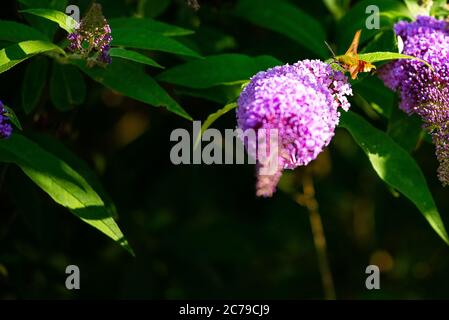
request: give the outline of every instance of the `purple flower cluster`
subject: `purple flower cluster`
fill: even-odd
[[[111,28],[102,13],[101,5],[94,3],[86,15],[81,21],[75,32],[68,35],[67,39],[70,41],[69,50],[73,52],[81,55],[85,58],[91,58],[92,53],[98,62],[105,64],[110,64],[112,61],[109,53],[111,41],[112,43]]]
[[[257,195],[262,196],[271,196],[275,190],[283,169],[293,169],[298,166],[305,165],[316,158],[321,151],[329,144],[334,134],[334,130],[338,123],[340,114],[338,110],[340,106],[345,112],[350,106],[346,96],[352,94],[352,90],[344,74],[334,70],[327,64],[318,60],[304,60],[292,65],[279,66],[256,74],[244,89],[239,97],[237,115],[238,127],[244,131],[250,129],[258,130],[263,129],[278,129],[278,160],[279,168],[274,175],[260,175],[260,162],[258,162],[258,172]],[[257,159],[256,155],[251,155]]]
[[[395,25],[394,29],[396,34],[401,37],[404,43],[403,53],[425,60],[432,66],[433,70],[420,61],[412,60],[398,60],[390,63],[380,69],[379,76],[389,88],[399,92],[401,100],[400,108],[408,114],[418,114],[424,122],[424,126],[431,135],[436,148],[436,156],[439,161],[438,176],[443,185],[449,184],[449,23],[445,21],[426,16],[418,16],[416,21],[412,22],[401,21]]]
[[[0,138],[2,139],[9,138],[11,135],[13,130],[8,117],[6,114],[6,110],[2,102],[0,100]]]

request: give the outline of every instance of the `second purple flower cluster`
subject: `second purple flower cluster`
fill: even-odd
[[[414,60],[399,60],[389,63],[380,70],[379,76],[389,88],[399,92],[401,100],[400,108],[408,114],[417,114],[423,119],[425,129],[431,134],[436,150],[436,155],[439,162],[438,176],[443,185],[449,185],[449,23],[443,20],[439,20],[428,16],[419,16],[416,21],[412,22],[401,21],[394,26],[395,34],[402,38],[404,45],[403,53],[425,60],[432,66],[433,70],[420,61]]]
[[[5,139],[10,137],[12,133],[13,130],[11,124],[7,115],[7,112],[2,102],[0,100],[0,139]]]
[[[112,41],[111,28],[102,13],[101,6],[98,4],[94,4],[82,20],[74,33],[69,34],[67,38],[70,42],[69,49],[73,52],[81,55],[85,58],[91,58],[91,54],[95,56],[97,61],[104,64],[110,64],[112,61],[109,54],[110,44]]]

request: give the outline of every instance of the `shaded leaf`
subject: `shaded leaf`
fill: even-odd
[[[54,62],[50,82],[50,95],[53,103],[56,108],[62,111],[67,111],[73,108],[73,106],[81,105],[84,101],[86,97],[86,85],[83,76],[77,68],[71,65],[64,65]]]
[[[237,84],[235,85],[221,85],[208,88],[204,89],[200,89],[186,88],[182,87],[176,88],[176,93],[180,95],[184,95],[193,97],[200,98],[210,101],[223,105],[236,100],[240,94],[242,89],[242,84]]]
[[[165,36],[180,36],[189,35],[194,33],[194,31],[190,30],[180,27],[172,25],[149,18],[115,18],[115,19],[108,20],[112,30],[117,29],[141,29],[161,34]]]
[[[50,39],[46,35],[42,33],[38,30],[31,27],[27,25],[19,23],[12,21],[0,20],[0,40],[3,40],[16,43],[28,40],[40,40],[47,41]]]
[[[21,98],[22,96],[22,107],[26,114],[31,113],[36,107],[40,99],[41,95],[46,83],[48,68],[49,63],[47,58],[41,57],[37,57],[31,61],[28,65],[26,69],[22,87]]]
[[[114,62],[106,68],[97,67],[89,69],[84,61],[74,61],[73,63],[79,67],[84,72],[96,81],[111,89],[116,91],[124,95],[145,103],[158,107],[162,106],[167,108],[168,110],[185,118],[191,120],[191,118],[183,108],[165,92],[153,78],[146,74],[141,66],[137,64],[123,60]]]
[[[408,115],[404,112],[398,108],[394,108],[392,114],[391,118],[388,124],[387,134],[409,153],[415,149],[421,136],[422,132],[422,122],[417,115]]]
[[[376,77],[367,77],[362,80],[363,81],[359,81],[353,85],[353,91],[361,96],[370,106],[374,110],[386,118],[390,118],[391,113],[395,105],[396,101],[396,97],[395,93],[385,86],[381,80]]]
[[[162,81],[191,88],[201,89],[224,84],[234,84],[244,82],[261,70],[265,70],[271,67],[282,64],[280,61],[270,56],[265,56],[251,57],[239,54],[225,54],[221,55],[209,56],[204,59],[192,61],[175,67],[160,74],[157,78]]]
[[[186,56],[199,58],[201,55],[174,39],[163,35],[159,33],[150,31],[142,28],[116,28],[118,27],[112,29],[112,34],[113,40],[111,44],[114,46],[120,46],[132,48],[159,51]]]
[[[319,22],[295,6],[286,1],[282,0],[275,1],[269,0],[240,0],[236,8],[237,15],[257,25],[280,33],[308,48],[322,58],[328,56],[328,52],[325,45],[326,35],[325,31]]]

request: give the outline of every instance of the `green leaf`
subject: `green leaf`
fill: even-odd
[[[30,62],[27,67],[25,73],[24,80],[22,86],[21,99],[22,97],[22,107],[26,114],[31,113],[37,106],[46,83],[48,68],[49,63],[47,58],[43,57],[37,57]]]
[[[430,64],[427,62],[421,59],[412,56],[394,52],[374,52],[370,53],[367,53],[359,54],[359,59],[367,62],[371,63],[390,60],[407,59],[420,61],[429,67],[432,68]]]
[[[323,58],[328,56],[328,52],[325,45],[326,34],[321,24],[313,18],[295,6],[286,1],[282,0],[275,1],[271,0],[240,0],[236,8],[236,14],[241,17],[257,25],[274,31],[282,34],[297,42],[307,48],[311,50],[319,56]]]
[[[75,66],[69,65],[64,65],[54,62],[53,64],[52,73],[50,81],[50,95],[53,103],[56,108],[62,111],[67,111],[73,108],[73,106],[81,105],[85,101],[86,95],[86,85],[83,77],[79,70]]]
[[[236,102],[233,103],[230,103],[226,105],[221,109],[220,109],[214,113],[210,114],[206,120],[201,127],[201,130],[194,144],[194,148],[196,148],[200,142],[201,140],[202,135],[212,124],[222,116],[232,110],[238,107]]]
[[[341,122],[341,126],[347,129],[351,134],[355,140],[367,155],[374,169],[381,179],[404,195],[415,204],[439,236],[449,245],[449,239],[441,218],[434,201],[431,193],[428,188],[424,175],[414,159],[385,133],[375,128],[360,116],[351,112],[342,113]]]
[[[113,40],[111,44],[114,46],[120,46],[132,48],[159,51],[186,56],[200,58],[199,54],[176,40],[156,32],[153,32],[146,29],[136,28],[114,28],[112,31]]]
[[[132,254],[133,252],[118,226],[106,209],[103,201],[82,176],[65,162],[43,149],[38,145],[25,137],[14,133],[10,139],[0,141],[0,153],[3,161],[14,163],[19,166],[26,175],[44,191],[57,203],[67,208],[74,214],[82,220],[100,231],[118,243]]]
[[[204,59],[192,61],[175,67],[160,74],[157,78],[162,81],[191,88],[201,89],[224,84],[234,84],[248,81],[250,77],[262,70],[282,64],[280,61],[270,56],[249,57],[245,55],[237,54],[224,54],[222,55],[209,56]]]
[[[380,31],[391,29],[394,23],[405,18],[411,18],[410,13],[405,5],[401,1],[393,0],[377,0],[374,2],[371,0],[364,0],[354,4],[342,19],[338,22],[336,30],[337,39],[337,43],[339,47],[339,52],[345,52],[350,45],[356,31],[362,29],[363,31],[361,35],[360,44],[364,44],[365,40],[370,38]],[[380,30],[366,28],[366,22],[371,13],[367,14],[366,9],[372,5],[376,5],[379,9],[379,20]]]
[[[111,48],[109,52],[110,56],[112,57],[116,57],[128,60],[147,65],[159,68],[164,68],[164,67],[160,65],[155,61],[147,56],[134,51],[127,50],[122,48]]]
[[[137,64],[123,60],[115,61],[106,68],[97,67],[93,68],[88,68],[85,62],[80,60],[73,62],[84,72],[96,81],[111,89],[134,99],[157,107],[161,106],[165,107],[170,111],[183,117],[190,120],[192,119],[184,109],[165,92],[153,78],[146,74],[141,66]]]
[[[152,32],[158,33],[165,36],[182,36],[189,35],[194,33],[194,31],[186,29],[148,18],[116,18],[110,20],[109,23],[112,30],[117,29],[139,29],[146,30]]]
[[[63,29],[69,33],[74,33],[75,29],[78,24],[76,20],[62,12],[56,10],[48,9],[42,9],[38,8],[36,9],[30,9],[22,10],[19,12],[35,15],[54,22],[56,23]]]
[[[388,124],[387,134],[401,146],[405,150],[410,153],[415,149],[421,136],[422,132],[422,122],[417,115],[408,115],[404,112],[398,108],[394,108],[392,114],[391,118]]]
[[[5,115],[9,118],[10,122],[20,130],[24,130],[23,129],[19,120],[13,109],[9,108],[8,106],[4,105],[4,108],[6,111]]]
[[[38,40],[49,41],[49,38],[38,30],[24,24],[19,23],[11,21],[0,20],[0,40],[2,40],[16,43],[28,40]]]
[[[66,55],[66,53],[61,48],[54,44],[46,41],[33,40],[31,41],[26,41],[22,42],[12,45],[0,50],[0,74],[10,69],[16,65],[37,54],[51,51],[55,51],[61,54]]]

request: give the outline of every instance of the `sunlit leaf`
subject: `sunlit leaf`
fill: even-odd
[[[16,65],[37,54],[51,51],[55,51],[65,56],[65,52],[61,48],[54,44],[46,41],[34,40],[22,42],[12,45],[0,50],[0,74],[10,69]]]
[[[97,229],[118,243],[131,253],[133,254],[132,250],[124,236],[114,220],[106,209],[103,201],[82,176],[66,163],[57,157],[43,149],[38,145],[25,137],[14,133],[10,139],[0,141],[0,156],[3,161],[13,163],[19,166],[27,176],[52,198],[57,203],[67,208],[75,215],[85,222]]]
[[[449,239],[442,220],[427,184],[426,180],[420,168],[413,158],[401,147],[397,144],[385,133],[375,128],[360,116],[352,112],[344,112],[341,117],[341,126],[345,128],[350,132],[354,139],[367,155],[374,169],[380,178],[393,188],[397,190],[404,195],[415,204],[438,235],[449,245]]]
[[[75,29],[78,24],[78,22],[71,17],[60,11],[49,9],[42,9],[38,8],[36,9],[31,9],[21,10],[20,12],[24,13],[29,14],[35,15],[54,22],[56,23],[63,29],[69,33],[74,33]]]

